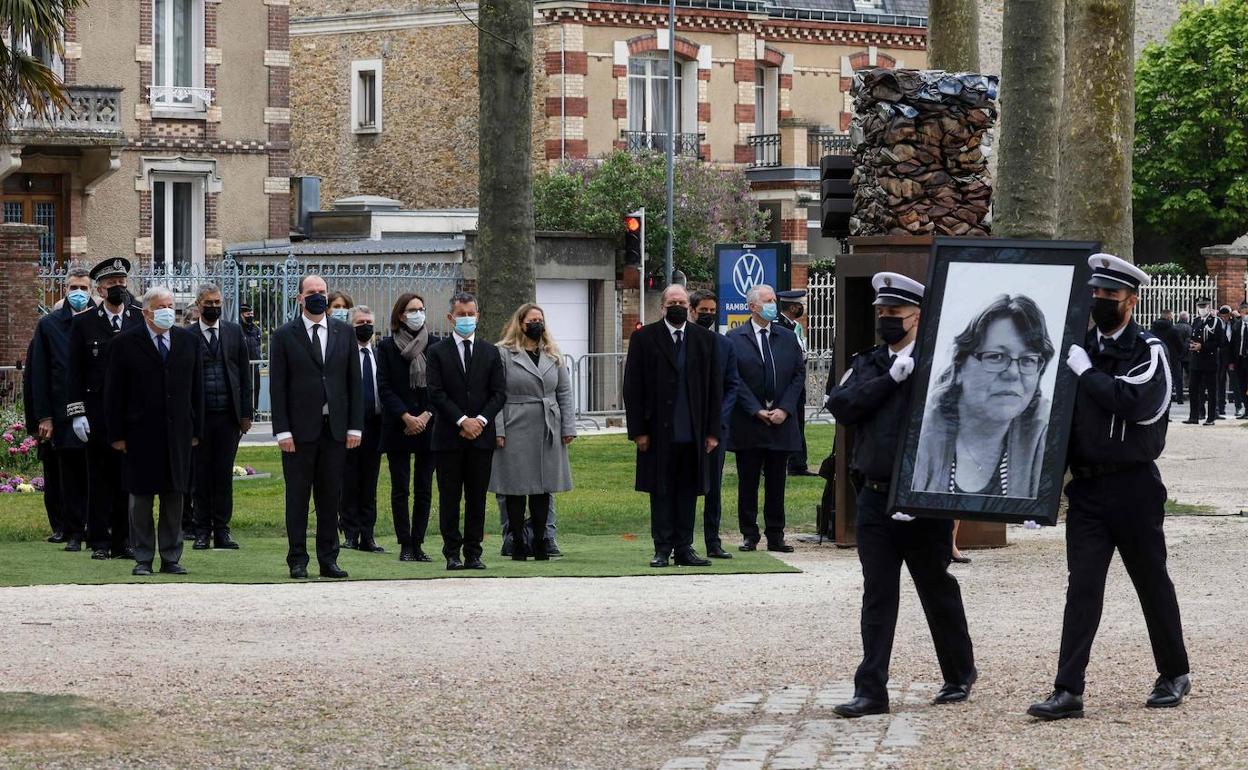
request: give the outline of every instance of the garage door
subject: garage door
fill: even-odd
[[[590,351],[590,332],[589,315],[590,311],[589,284],[588,280],[537,280],[536,285],[537,304],[545,311],[547,328],[556,341],[562,353],[577,361]],[[574,396],[577,403],[585,403],[584,383],[574,383],[578,391]]]

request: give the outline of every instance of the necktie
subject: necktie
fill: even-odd
[[[318,366],[324,367],[324,359],[319,336],[320,324],[314,324],[312,328],[312,339],[313,357]]]
[[[162,362],[167,360],[168,352],[168,348],[165,343],[163,334],[157,336],[157,348],[162,360]]]
[[[463,342],[463,360],[465,373],[469,372],[472,360],[472,344],[470,340],[465,339]]]
[[[682,338],[684,333],[680,330],[675,330],[675,346],[677,350],[677,355],[679,356],[680,347],[681,347],[683,339]]]
[[[361,348],[361,352],[363,356],[361,382],[364,394],[364,400],[365,410],[367,414],[375,414],[377,411],[377,406],[375,398],[373,366],[369,348]]]
[[[775,402],[775,372],[774,361],[769,341],[768,329],[761,329],[759,333],[764,366],[764,399],[768,408]]]
[[[208,330],[209,336],[208,343],[209,349],[215,353],[217,347],[216,328],[211,326]]]
[[[112,326],[114,332],[118,332],[121,330],[120,319],[120,315],[112,317]]]

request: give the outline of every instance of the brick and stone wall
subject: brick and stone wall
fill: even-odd
[[[25,359],[26,347],[39,316],[38,303],[41,298],[36,273],[39,256],[39,238],[46,230],[45,226],[14,223],[0,224],[0,295],[6,298],[0,305],[0,365],[13,365]]]

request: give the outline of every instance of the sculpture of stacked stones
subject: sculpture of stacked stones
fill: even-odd
[[[990,232],[989,212],[992,189],[987,165],[992,129],[996,121],[997,77],[975,74],[879,68],[855,72],[852,88],[855,115],[849,132],[855,153],[855,168],[851,181],[855,201],[849,227],[852,235],[923,235],[984,236]]]

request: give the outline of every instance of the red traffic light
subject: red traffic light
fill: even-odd
[[[643,324],[639,321],[637,322],[636,322],[634,327],[634,331],[639,331],[643,328]]]
[[[625,226],[627,231],[632,232],[638,232],[641,228],[641,221],[639,217],[629,216],[625,218]]]

